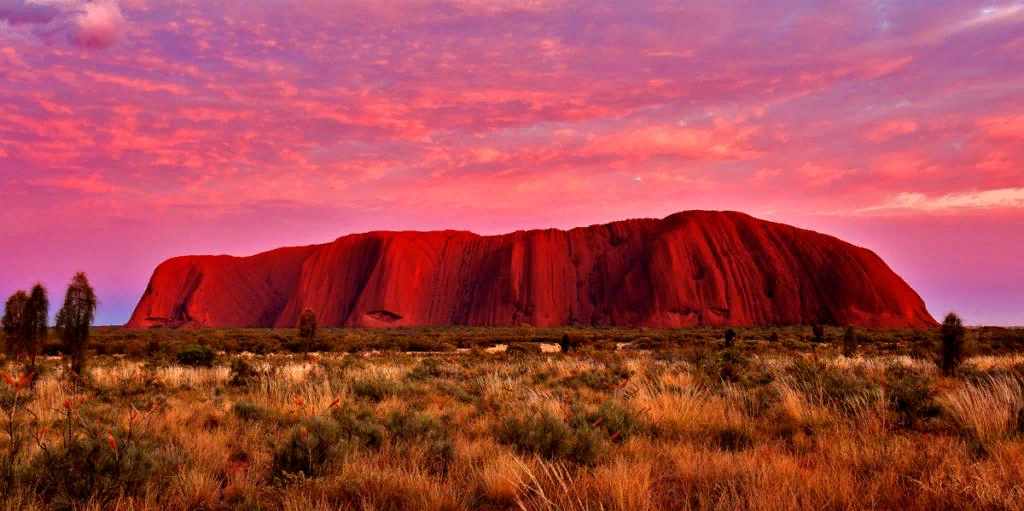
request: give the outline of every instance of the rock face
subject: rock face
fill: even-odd
[[[159,265],[127,326],[294,327],[303,308],[313,308],[321,325],[353,326],[471,325],[475,326],[587,324],[662,327],[705,325],[833,324],[872,327],[931,327],[936,325],[919,296],[874,253],[826,235],[731,212],[688,211],[661,219],[630,220],[569,230],[533,230],[486,237],[467,232],[375,232],[349,235],[323,245],[279,249],[249,257],[191,256],[173,258]]]

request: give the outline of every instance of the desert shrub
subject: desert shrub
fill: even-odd
[[[241,352],[247,352],[262,355],[275,352],[281,350],[282,346],[274,337],[264,337],[246,336],[236,341],[236,349]]]
[[[442,360],[434,358],[428,358],[420,361],[404,378],[408,381],[415,381],[420,382],[430,380],[435,380],[449,376],[448,372],[441,368]]]
[[[506,351],[509,355],[518,355],[522,356],[529,355],[540,355],[544,352],[539,344],[530,342],[517,342],[508,344]]]
[[[608,400],[601,404],[595,412],[586,416],[586,422],[606,432],[612,441],[621,442],[641,431],[643,426],[640,420],[636,417],[617,400]]]
[[[733,347],[735,342],[736,337],[736,333],[734,329],[730,328],[724,332],[725,346],[729,348]]]
[[[578,464],[591,466],[596,464],[607,448],[606,435],[583,419],[567,423],[561,418],[553,416],[549,411],[543,410],[522,417],[516,416],[506,417],[497,428],[496,435],[500,443],[512,446],[525,454],[535,454],[548,459],[564,459]]]
[[[216,358],[216,353],[213,348],[204,345],[190,344],[181,347],[175,355],[176,361],[182,365],[196,367],[212,367]]]
[[[657,350],[663,347],[664,343],[662,339],[658,338],[656,339],[649,337],[639,337],[631,342],[629,348],[637,350]]]
[[[358,447],[376,449],[382,445],[385,437],[385,429],[376,416],[372,408],[352,406],[349,402],[341,406],[333,408],[330,413],[331,419],[337,424],[341,438]]]
[[[428,415],[408,412],[396,411],[390,414],[387,421],[387,428],[393,440],[400,442],[406,442],[424,448],[426,452],[426,465],[432,473],[446,474],[455,457],[452,428],[443,422]]]
[[[273,412],[260,406],[244,401],[237,401],[232,407],[232,411],[234,415],[245,421],[257,421],[266,419],[273,416]]]
[[[569,353],[577,351],[586,344],[586,338],[581,335],[573,333],[574,334],[565,333],[559,341],[559,345],[562,353]]]
[[[779,343],[780,339],[779,333],[777,331],[773,331],[769,337],[768,341],[773,344],[775,344]]]
[[[851,357],[855,356],[859,345],[859,340],[858,335],[854,327],[852,326],[848,326],[844,334],[843,343],[843,355],[846,357]]]
[[[716,381],[737,382],[741,381],[748,372],[750,365],[749,359],[739,351],[733,348],[727,348],[715,355],[709,356],[702,360],[700,366],[700,370],[703,375]]]
[[[591,347],[596,351],[617,351],[618,345],[614,340],[606,339],[595,342]]]
[[[573,389],[584,386],[597,391],[606,391],[611,388],[619,386],[626,380],[632,376],[632,371],[622,365],[612,365],[608,367],[600,369],[593,369],[577,372],[563,379],[562,384],[567,387]]]
[[[853,413],[860,404],[877,400],[880,396],[880,390],[878,386],[870,381],[850,375],[838,369],[817,361],[806,359],[798,359],[788,370],[789,374],[793,376],[795,381],[809,394],[816,394],[820,396],[823,403],[837,408],[844,413]]]
[[[825,340],[825,327],[822,325],[814,325],[812,328],[812,333],[814,342],[819,343],[823,343]]]
[[[129,436],[123,429],[109,435],[93,434],[82,437],[74,436],[62,445],[42,451],[31,460],[24,474],[26,481],[34,486],[36,494],[49,502],[54,508],[65,509],[74,508],[87,501],[106,503],[118,497],[142,495],[148,485],[162,481],[161,472],[170,472],[176,460],[165,455],[161,456],[155,444]]]
[[[230,364],[229,385],[236,386],[246,386],[259,377],[260,373],[255,367],[247,361],[240,358],[236,358]]]
[[[953,375],[967,356],[967,332],[960,317],[956,314],[951,312],[945,318],[941,328],[941,340],[939,362],[940,368],[945,375]]]
[[[374,379],[364,379],[353,381],[351,387],[352,392],[358,397],[364,398],[374,402],[379,402],[391,396],[398,395],[401,389],[400,384],[394,381],[383,378],[376,378]]]
[[[448,352],[453,351],[457,348],[450,343],[444,342],[425,336],[419,336],[409,340],[405,347],[405,351],[414,352]]]
[[[312,309],[306,308],[300,315],[299,326],[300,350],[304,352],[309,352],[316,337],[318,322],[316,314]]]
[[[745,450],[753,446],[755,438],[754,433],[747,427],[739,425],[721,424],[723,425],[717,425],[711,429],[709,438],[711,444],[717,448],[725,451],[736,452]]]
[[[901,426],[910,429],[918,427],[923,420],[937,417],[941,412],[941,408],[936,399],[936,391],[931,380],[915,372],[895,365],[887,370],[887,382],[885,388],[888,398],[889,409],[895,413]]]
[[[290,430],[286,439],[274,449],[272,463],[272,471],[275,476],[285,476],[289,474],[316,477],[323,475],[333,463],[341,463],[351,451],[352,445],[345,439],[339,426],[336,422],[318,417],[304,421]]]

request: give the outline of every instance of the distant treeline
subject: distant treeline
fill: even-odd
[[[185,345],[201,345],[229,353],[249,352],[256,354],[311,351],[356,353],[370,351],[421,352],[441,352],[517,343],[568,343],[575,346],[600,349],[614,343],[629,343],[636,349],[667,350],[689,350],[712,349],[723,343],[728,330],[734,330],[736,348],[753,353],[774,353],[840,350],[846,328],[825,326],[818,337],[812,326],[778,326],[780,327],[654,329],[611,327],[425,327],[372,329],[320,328],[311,342],[299,337],[299,329],[155,329],[94,328],[88,347],[96,355],[123,355],[137,359],[172,353]],[[857,334],[862,354],[902,354],[929,357],[939,339],[939,331],[927,329],[858,329]],[[969,330],[975,353],[980,355],[1024,352],[1024,328],[982,327]],[[61,355],[60,343],[48,341],[42,348],[43,355]]]

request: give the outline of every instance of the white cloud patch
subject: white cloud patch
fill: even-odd
[[[45,41],[62,40],[90,49],[104,49],[116,43],[125,23],[119,0],[0,0],[0,23],[23,30]]]
[[[861,213],[873,213],[877,212],[906,210],[930,212],[952,211],[970,209],[985,209],[1024,208],[1024,188],[1005,188],[981,191],[959,192],[938,196],[929,196],[923,193],[911,192],[903,192],[892,197],[880,204],[858,210]]]

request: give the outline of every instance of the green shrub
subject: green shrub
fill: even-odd
[[[448,352],[453,351],[457,348],[449,343],[439,341],[426,336],[421,336],[410,339],[405,347],[405,351],[414,352]]]
[[[181,347],[175,355],[176,361],[182,365],[196,367],[212,367],[216,358],[216,353],[211,347],[204,345],[190,344]]]
[[[559,343],[559,345],[562,353],[569,353],[577,351],[586,344],[586,339],[581,335],[573,333],[574,334],[564,333]]]
[[[741,352],[733,348],[728,348],[723,350],[716,355],[710,356],[701,361],[701,371],[707,376],[717,381],[738,382],[742,380],[749,372],[750,362]]]
[[[272,473],[276,476],[297,475],[301,474],[307,477],[317,477],[323,475],[332,464],[342,462],[351,451],[353,446],[345,439],[337,422],[320,418],[314,418],[303,422],[291,429],[286,439],[274,450],[272,462]]]
[[[525,454],[535,454],[548,459],[564,459],[578,464],[591,466],[596,464],[607,448],[607,436],[596,427],[580,419],[568,424],[563,420],[550,414],[546,409],[523,417],[514,416],[505,418],[498,427],[496,434],[498,441],[503,444],[512,446]]]
[[[436,474],[446,474],[455,457],[455,452],[451,427],[429,415],[397,411],[391,413],[387,421],[387,427],[393,441],[423,447],[426,452],[426,463],[428,470]]]
[[[374,402],[379,402],[389,397],[398,395],[401,389],[400,384],[394,381],[383,378],[357,380],[352,382],[351,387],[352,392],[358,397],[364,398]]]
[[[516,343],[511,343],[507,345],[506,353],[513,355],[539,355],[543,353],[543,351],[540,345],[536,343],[520,342]]]
[[[266,419],[274,415],[271,411],[257,405],[244,401],[236,401],[232,408],[232,412],[241,419],[247,421],[257,421]]]
[[[859,405],[872,402],[880,398],[880,388],[871,381],[850,375],[838,369],[817,361],[806,359],[799,359],[787,370],[807,394],[818,394],[824,403],[835,407],[844,413],[851,413],[856,411]]]
[[[161,472],[169,472],[174,460],[157,454],[160,450],[152,443],[128,436],[124,429],[108,435],[99,434],[72,438],[68,443],[42,451],[32,458],[25,472],[26,483],[34,485],[36,494],[51,503],[53,508],[68,509],[74,508],[88,501],[106,503],[120,496],[141,496],[149,484],[162,482]]]
[[[967,355],[967,332],[960,317],[956,314],[951,312],[945,318],[941,330],[941,341],[939,362],[940,368],[945,375],[953,376]]]
[[[416,381],[420,382],[430,380],[436,380],[446,377],[450,374],[441,368],[442,360],[434,358],[427,358],[422,360],[405,376],[405,380],[410,381]]]
[[[885,389],[888,396],[889,408],[897,415],[900,425],[909,429],[913,429],[919,426],[922,421],[936,417],[941,414],[941,408],[935,399],[936,393],[931,380],[903,367],[895,366],[887,370],[887,382]]]
[[[812,333],[814,342],[821,343],[825,342],[825,327],[822,325],[814,325],[812,328]]]
[[[230,364],[229,385],[236,386],[246,386],[259,377],[260,373],[252,364],[245,360],[240,358],[236,358]]]
[[[591,369],[575,373],[562,381],[563,385],[570,388],[576,388],[584,386],[597,391],[606,391],[612,388],[622,385],[623,382],[632,376],[632,371],[621,365],[613,365],[603,369]]]
[[[642,428],[641,422],[617,400],[608,400],[600,405],[597,411],[586,416],[586,421],[592,425],[594,425],[607,432],[609,438],[616,442],[621,442],[639,432]]]
[[[858,349],[859,343],[858,335],[854,327],[852,326],[848,326],[844,334],[843,343],[843,355],[846,357],[851,358],[855,356]]]
[[[372,407],[356,407],[348,402],[341,406],[333,408],[330,413],[330,417],[338,425],[340,436],[354,446],[363,448],[376,449],[380,448],[384,441],[385,435],[385,428],[377,418]]]

